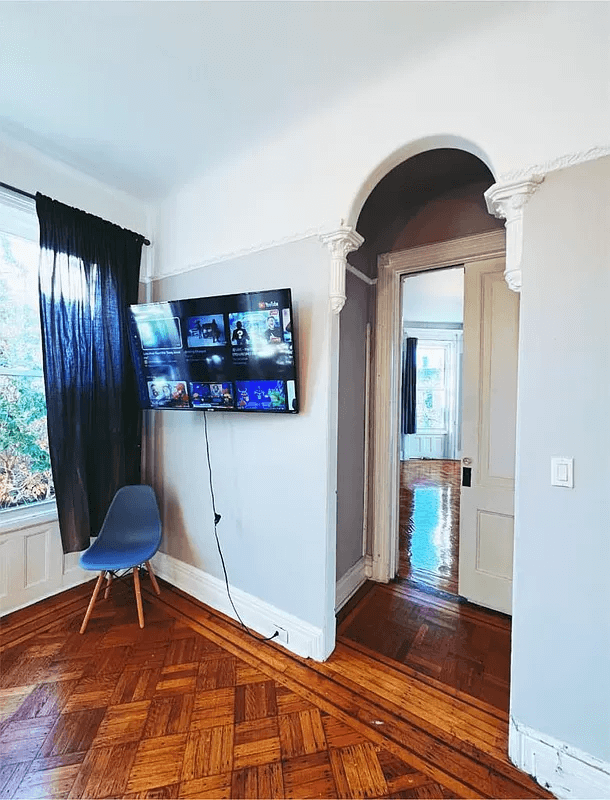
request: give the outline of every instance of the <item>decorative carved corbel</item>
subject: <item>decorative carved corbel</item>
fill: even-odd
[[[499,218],[505,218],[506,238],[506,264],[504,275],[507,284],[512,291],[520,292],[522,284],[523,221],[523,210],[530,198],[544,179],[544,175],[538,174],[531,174],[525,177],[508,182],[501,182],[493,185],[484,193],[489,213]]]
[[[345,285],[346,275],[347,255],[354,250],[358,249],[365,239],[351,227],[343,226],[336,231],[320,236],[322,243],[328,247],[331,253],[330,300],[333,313],[339,314],[346,302],[346,292]]]

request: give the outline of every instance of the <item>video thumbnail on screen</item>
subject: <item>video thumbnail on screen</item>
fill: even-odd
[[[204,383],[194,382],[190,384],[191,394],[191,400],[193,407],[212,408],[216,407],[221,408],[230,408],[234,407],[233,387],[231,383]]]
[[[152,349],[182,349],[182,343],[179,317],[175,317],[164,317],[155,319],[146,319],[136,320],[136,323],[143,349],[147,350]]]
[[[212,315],[204,315],[189,317],[187,324],[188,328],[187,343],[189,348],[221,346],[226,345],[225,327],[222,313]]]
[[[251,381],[236,381],[236,408],[244,410],[285,410],[287,405],[285,382],[280,380],[276,381],[253,380]]]
[[[156,408],[189,408],[190,406],[188,394],[185,381],[169,381],[162,378],[158,378],[148,382],[148,388],[151,407]]]
[[[244,347],[249,346],[256,351],[268,344],[280,344],[283,340],[283,331],[279,308],[262,311],[255,311],[235,312],[229,314],[229,324],[231,332],[231,343],[233,347]]]

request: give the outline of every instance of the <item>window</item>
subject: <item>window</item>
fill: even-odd
[[[417,352],[417,372],[416,385],[417,389],[416,406],[416,429],[418,433],[437,434],[446,434],[448,429],[448,402],[446,376],[447,344],[442,342],[424,341],[418,341]]]
[[[48,448],[38,300],[38,226],[34,202],[0,189],[0,510],[6,510],[52,499],[54,495]]]

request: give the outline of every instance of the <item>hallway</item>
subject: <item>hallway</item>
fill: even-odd
[[[459,516],[460,510],[460,460],[411,460],[401,462],[399,529],[399,568],[397,580],[388,584],[367,583],[339,613],[338,635],[341,641],[359,645],[372,656],[389,665],[403,665],[459,694],[473,698],[507,713],[509,705],[511,618],[467,602],[458,597]]]

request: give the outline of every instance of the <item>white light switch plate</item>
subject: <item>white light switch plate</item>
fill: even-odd
[[[574,484],[573,479],[573,458],[557,457],[551,458],[551,485],[573,488]]]

